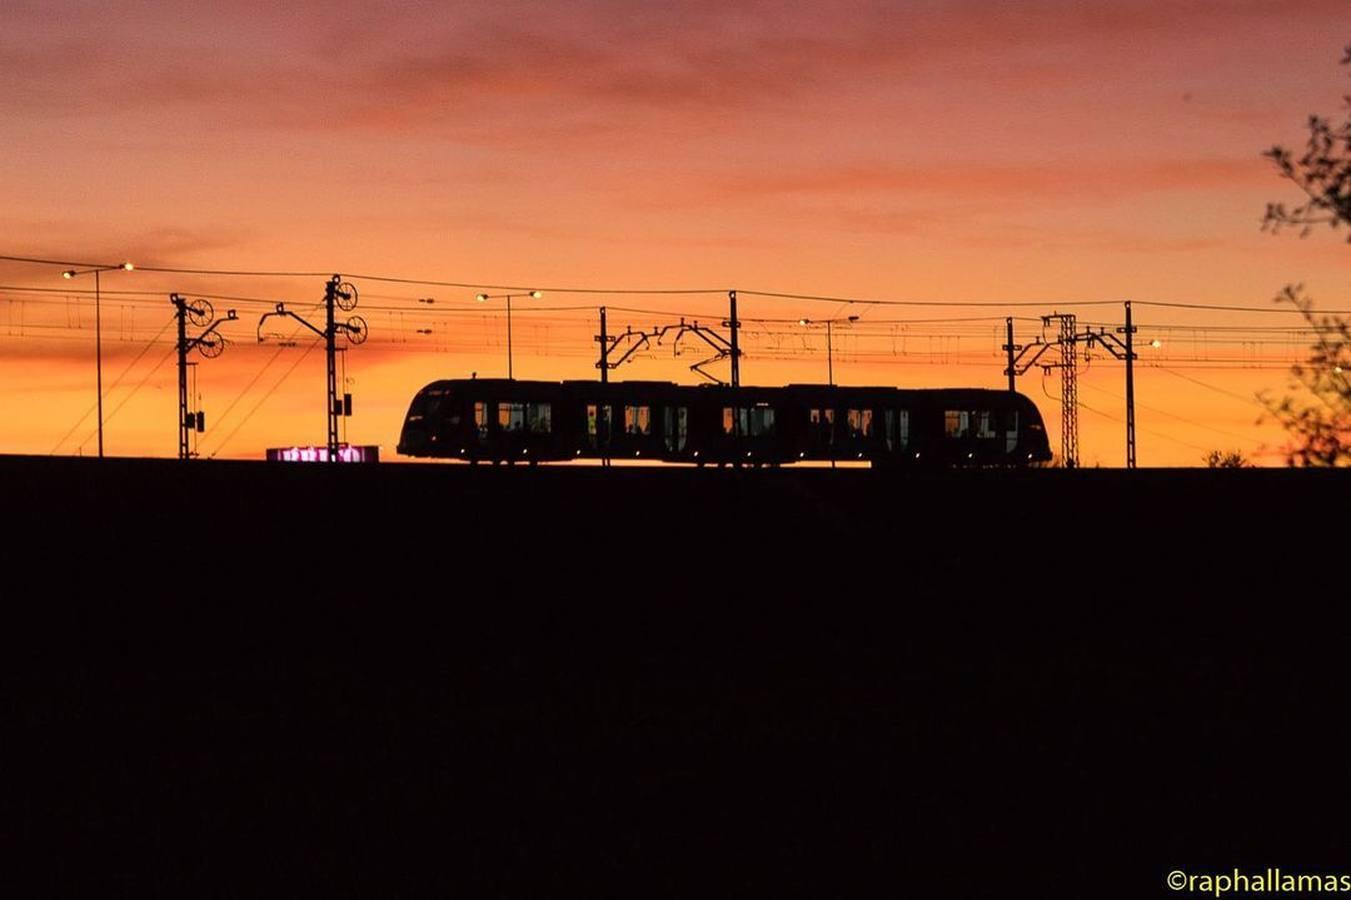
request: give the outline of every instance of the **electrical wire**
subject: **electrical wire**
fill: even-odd
[[[165,332],[174,322],[172,316],[161,329],[142,349],[136,356],[123,370],[102,395],[105,400]],[[87,418],[98,408],[97,400],[76,421],[52,449],[48,455],[54,455]],[[109,416],[103,421],[107,422]]]
[[[554,293],[575,294],[640,296],[722,294],[734,291],[741,296],[848,304],[893,306],[980,307],[1016,308],[1021,307],[1065,307],[1116,306],[1125,300],[975,301],[903,300],[854,297],[729,288],[605,288],[534,285],[529,286],[480,283],[372,274],[344,273],[340,277],[350,280],[435,287],[526,292],[536,290]],[[180,274],[222,277],[328,278],[332,273],[308,271],[278,271],[156,266],[139,266],[136,271],[163,274]],[[1260,313],[1300,313],[1299,309],[1275,307],[1260,307],[1153,300],[1131,300],[1134,305],[1148,307]],[[0,260],[68,267],[102,267],[93,263],[4,255],[0,255]],[[1351,310],[1332,309],[1319,312],[1334,315],[1351,314]]]
[[[1184,375],[1170,368],[1157,364],[1151,364],[1148,368],[1156,368],[1181,379],[1211,390],[1221,394],[1266,410],[1266,408],[1261,402],[1251,397],[1247,397],[1194,378]]]
[[[176,351],[176,347],[173,347],[164,355],[158,361],[126,396],[104,417],[104,425],[111,421],[126,404],[149,380],[155,373]],[[78,449],[82,451],[84,445],[95,438],[98,432],[97,427],[78,445]]]
[[[992,339],[996,351],[1000,337],[998,329],[963,330],[966,326],[1011,318],[997,315],[953,316],[906,319],[867,318],[845,332],[853,350],[836,353],[841,362],[919,366],[984,364],[1000,353],[962,350],[961,338]],[[1229,324],[1140,323],[1138,331],[1192,343],[1194,352],[1141,363],[1235,399],[1261,407],[1261,403],[1182,373],[1177,369],[1262,370],[1287,367],[1298,360],[1283,360],[1270,353],[1258,356],[1255,347],[1294,347],[1298,338],[1322,335],[1318,327],[1276,327]],[[384,352],[447,353],[484,348],[474,337],[505,314],[504,310],[479,308],[457,301],[435,308],[410,297],[367,295],[394,303],[364,307],[373,312],[398,313],[401,326],[388,331],[390,338],[371,341]],[[739,297],[838,304],[838,313],[853,307],[998,308],[1002,309],[1104,307],[1120,305],[1120,300],[999,301],[900,300],[738,289]],[[565,295],[652,296],[690,296],[724,294],[724,288],[613,288],[498,285],[351,273],[345,277],[354,281],[500,291],[538,290]],[[804,339],[800,350],[791,344],[803,333],[772,326],[791,324],[794,318],[741,317],[753,358],[769,361],[798,361],[821,353]],[[590,326],[588,319],[549,316],[561,312],[599,312],[599,305],[521,306],[515,315],[535,315],[544,336],[517,342],[520,347],[551,357],[588,357],[591,352],[568,350],[553,343],[549,322],[565,328]],[[409,346],[403,315],[437,318],[481,316],[483,327],[459,322],[450,341],[438,339],[436,347]],[[138,272],[209,277],[329,278],[329,272],[276,271],[144,266]],[[1135,299],[1134,306],[1207,312],[1299,314],[1303,311],[1282,305],[1266,307]],[[726,314],[718,310],[696,312],[607,305],[605,309],[623,314],[655,317],[659,321],[724,319]],[[214,458],[315,347],[312,342],[215,449]],[[123,298],[125,310],[162,302],[162,292],[109,289],[100,293]],[[78,340],[54,334],[23,334],[27,328],[36,331],[85,330],[69,323],[65,327],[41,321],[21,324],[19,337],[41,340]],[[48,294],[87,299],[96,292],[85,289],[0,286],[0,290],[23,294]],[[0,260],[72,268],[103,267],[97,263],[0,255]],[[223,422],[277,360],[284,347],[278,349],[226,409]],[[191,292],[193,296],[233,303],[271,305],[280,301],[259,297]],[[164,334],[162,328],[104,393],[108,397]],[[1238,436],[1141,403],[1142,407],[1185,423],[1231,437]],[[162,358],[105,420],[112,418],[166,361]],[[943,332],[875,330],[884,325],[911,327],[949,325]],[[1238,356],[1228,353],[1212,356],[1201,347],[1242,347]],[[90,415],[91,407],[52,450],[54,454]],[[1195,449],[1206,449],[1148,429],[1140,430]],[[16,302],[55,306],[61,302],[29,297]],[[892,341],[892,351],[870,349],[871,343]],[[1038,317],[1018,315],[1010,317],[1024,324],[1043,321]],[[1323,315],[1347,315],[1351,310],[1318,310]],[[1088,411],[1118,421],[1114,416],[1080,403]],[[417,329],[419,336],[430,336],[430,330]],[[928,340],[928,349],[913,345]],[[953,341],[935,347],[934,341]]]
[[[1157,414],[1179,421],[1197,428],[1209,431],[1241,441],[1252,441],[1257,440],[1250,435],[1241,435],[1221,429],[1215,428],[1153,406],[1136,401],[1137,408],[1148,410]],[[1116,399],[1124,401],[1124,397],[1118,393],[1090,384],[1084,384],[1083,386]]]
[[[263,395],[246,414],[241,420],[211,453],[209,458],[214,459],[244,426],[261,407],[266,400],[279,388],[316,346],[320,343],[321,339],[315,338],[282,375]]]
[[[252,387],[256,384],[279,357],[304,327],[298,324],[290,335],[276,350],[253,377],[228,405],[225,411],[217,421],[221,423],[227,420],[229,415]],[[312,312],[319,307],[315,306],[306,312]]]
[[[1168,440],[1183,446],[1203,452],[1208,452],[1210,448],[1202,447],[1166,434],[1142,427],[1137,424],[1136,429],[1145,433]],[[1078,407],[1110,420],[1125,425],[1124,421],[1120,418],[1092,407],[1079,400]]]

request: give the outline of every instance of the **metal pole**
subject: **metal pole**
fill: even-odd
[[[170,296],[176,308],[175,315],[177,322],[178,390],[178,454],[180,459],[186,460],[189,456],[189,437],[187,420],[188,408],[187,375],[186,302],[180,295],[174,294]]]
[[[1062,454],[1066,468],[1078,468],[1077,389],[1077,332],[1076,317],[1072,314],[1058,315],[1060,323],[1059,343],[1064,365],[1061,370],[1062,382]]]
[[[336,346],[335,303],[340,281],[337,274],[327,284],[325,297],[326,317],[325,339],[327,370],[327,434],[328,462],[337,462],[338,436],[336,382]]]
[[[736,291],[732,289],[729,293],[730,309],[731,359],[731,383],[734,388],[739,387],[740,382],[739,365],[738,332],[739,324],[737,318]]]
[[[511,295],[506,295],[507,321],[508,365],[508,375],[510,381],[514,378],[512,364],[512,339],[511,316]]]
[[[1127,454],[1126,465],[1128,469],[1136,468],[1136,444],[1133,364],[1135,357],[1133,350],[1133,339],[1132,306],[1130,301],[1125,301],[1126,389],[1127,439]]]
[[[833,387],[833,359],[832,336],[832,324],[830,320],[827,320],[827,336],[828,358],[828,384]]]
[[[602,306],[600,312],[601,376],[601,383],[608,383],[608,346],[607,323],[607,312],[606,307]]]
[[[1006,317],[1006,339],[1007,363],[1008,389],[1011,393],[1016,391],[1015,374],[1015,370],[1013,317]]]
[[[94,272],[96,287],[96,364],[98,423],[98,458],[104,458],[104,426],[102,380],[101,363],[101,313],[100,290],[100,274],[97,268]]]
[[[827,329],[828,371],[828,386],[833,387],[833,353],[832,330],[832,321],[827,318],[826,323]],[[836,458],[834,438],[835,434],[835,424],[833,420],[830,425],[831,431],[829,446],[830,446],[830,462],[832,470],[836,468]],[[832,393],[831,402],[831,410],[835,408],[834,398]]]

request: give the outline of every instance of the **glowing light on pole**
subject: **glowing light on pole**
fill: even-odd
[[[101,459],[104,455],[102,370],[101,361],[101,317],[100,274],[105,271],[121,270],[126,271],[134,271],[134,265],[129,261],[117,265],[94,267],[80,270],[74,269],[65,270],[62,274],[63,278],[69,280],[79,275],[90,274],[95,275],[96,339],[96,379],[98,430],[98,455]]]
[[[833,387],[833,357],[832,334],[832,325],[837,322],[851,324],[858,321],[859,316],[851,315],[846,318],[840,319],[813,320],[805,318],[799,319],[799,324],[805,327],[822,324],[826,325],[827,341],[828,371],[828,384]]]
[[[489,295],[484,293],[476,294],[476,301],[482,303],[492,299],[506,299],[507,323],[508,375],[509,380],[514,378],[512,356],[511,303],[513,296],[521,296],[522,294]],[[533,299],[538,299],[542,297],[542,292],[538,290],[532,290],[523,294]]]

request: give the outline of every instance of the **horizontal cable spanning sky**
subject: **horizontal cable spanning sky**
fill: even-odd
[[[1336,62],[1351,33],[1351,5],[1333,2],[1077,2],[613,3],[229,3],[189,9],[169,4],[32,3],[19,0],[0,9],[0,91],[8,138],[0,147],[2,252],[15,256],[183,269],[310,273],[312,277],[237,277],[148,270],[102,276],[106,385],[135,360],[117,391],[134,391],[107,430],[113,453],[173,453],[173,370],[163,357],[169,291],[211,297],[217,309],[240,308],[229,351],[196,371],[205,409],[247,419],[220,454],[256,457],[262,447],[322,437],[322,353],[258,343],[252,331],[265,302],[312,309],[331,271],[395,276],[409,282],[357,281],[372,340],[348,354],[346,379],[359,400],[351,437],[391,447],[410,394],[433,377],[505,372],[503,309],[474,308],[472,284],[722,290],[732,286],[812,297],[989,303],[973,308],[852,304],[741,294],[750,382],[824,380],[823,335],[794,321],[860,314],[862,321],[833,335],[837,379],[845,383],[1002,384],[998,334],[1005,314],[1030,338],[1058,302],[1106,301],[1072,310],[1097,326],[1120,322],[1119,299],[1134,298],[1142,337],[1163,343],[1139,379],[1142,464],[1196,464],[1199,447],[1269,451],[1281,440],[1252,401],[1257,391],[1284,392],[1286,366],[1308,341],[1297,316],[1270,311],[1283,284],[1302,281],[1323,308],[1346,308],[1347,246],[1332,235],[1271,237],[1258,229],[1265,202],[1298,200],[1259,154],[1273,143],[1299,144],[1308,113],[1336,113],[1347,83]],[[64,283],[52,267],[0,260],[0,399],[10,416],[0,452],[49,452],[94,399],[88,279]],[[594,307],[608,305],[611,331],[653,327],[686,313],[721,322],[727,300],[711,295],[592,296],[555,291],[512,310],[517,377],[594,377]],[[1086,463],[1120,464],[1120,425],[1091,412],[1081,418]],[[1093,360],[1080,397],[1092,410],[1121,414],[1119,365]],[[689,359],[661,348],[618,375],[690,381]],[[1024,388],[1057,426],[1056,379],[1030,372]],[[87,418],[61,452],[78,448]],[[233,421],[204,440],[224,441]]]

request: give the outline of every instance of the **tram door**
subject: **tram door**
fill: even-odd
[[[472,440],[481,450],[490,451],[490,433],[491,425],[496,416],[496,404],[492,402],[478,401],[474,403]]]
[[[688,440],[688,408],[665,406],[663,412],[663,434],[665,448],[668,454],[679,455],[684,454]]]
[[[1005,436],[1004,447],[1004,454],[1012,454],[1017,448],[1019,435],[1019,411],[1011,408],[1004,413]]]
[[[827,408],[810,408],[808,415],[808,437],[807,444],[809,456],[815,459],[829,459],[834,457],[836,440],[835,425],[835,409]]]
[[[608,404],[599,404],[593,403],[586,406],[586,446],[588,450],[602,452],[610,446],[610,409]]]

